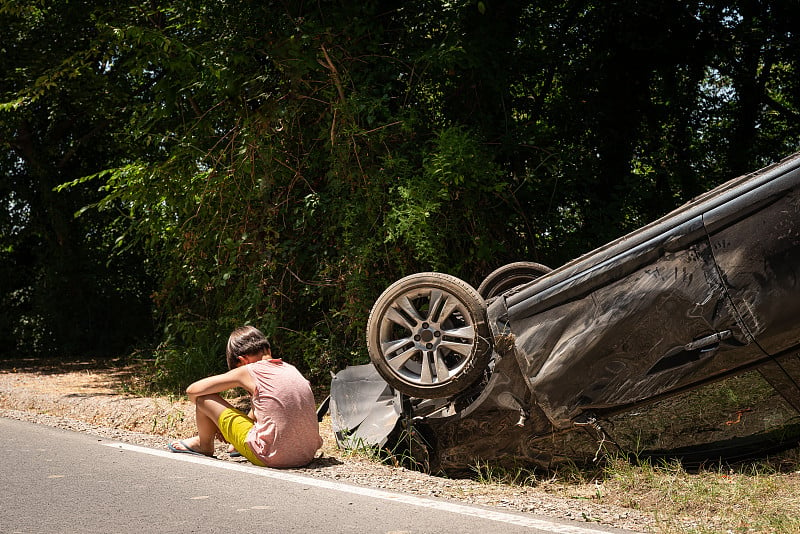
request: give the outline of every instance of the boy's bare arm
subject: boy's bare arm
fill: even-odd
[[[205,378],[191,384],[186,391],[191,401],[194,401],[197,397],[221,392],[236,387],[242,387],[252,393],[254,386],[252,378],[245,367],[239,367],[226,373]]]

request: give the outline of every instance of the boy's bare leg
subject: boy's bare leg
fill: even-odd
[[[193,450],[208,455],[213,455],[214,451],[214,441],[218,431],[217,422],[221,413],[227,408],[233,407],[218,394],[204,395],[196,398],[196,420],[198,431],[198,435],[183,440],[184,443]],[[175,442],[171,445],[178,448],[182,447],[179,442]]]

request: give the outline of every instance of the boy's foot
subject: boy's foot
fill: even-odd
[[[189,445],[183,440],[179,440],[167,444],[167,448],[171,451],[175,453],[185,453],[215,458],[213,454],[208,454],[201,451],[193,448]]]

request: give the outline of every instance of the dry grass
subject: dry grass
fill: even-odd
[[[474,467],[476,478],[487,484],[506,484],[516,486],[531,486],[565,498],[587,500],[603,505],[609,505],[651,513],[656,521],[656,532],[667,534],[680,533],[796,533],[800,530],[800,459],[796,450],[785,456],[733,467],[704,469],[688,473],[678,461],[653,463],[646,461],[634,463],[624,458],[610,458],[601,469],[580,469],[573,466],[545,475],[523,468],[513,469],[497,468],[486,464]]]

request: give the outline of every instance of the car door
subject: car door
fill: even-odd
[[[740,191],[732,201],[704,215],[704,223],[708,232],[714,258],[734,306],[748,332],[767,354],[779,356],[800,349],[800,185],[800,169],[795,165],[756,188]]]
[[[620,242],[620,251],[584,270],[578,269],[560,283],[539,291],[529,291],[508,297],[508,326],[514,335],[518,359],[537,403],[557,427],[568,427],[581,413],[613,410],[685,389],[745,367],[767,357],[742,328],[714,262],[710,244],[704,230],[701,215],[672,225],[631,247],[623,246],[636,238],[632,236]]]

